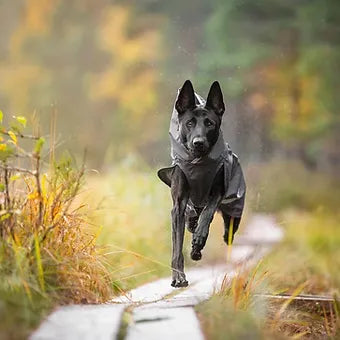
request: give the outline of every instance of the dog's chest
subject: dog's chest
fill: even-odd
[[[217,172],[222,164],[221,160],[210,160],[206,162],[200,162],[196,163],[192,162],[180,162],[179,166],[180,166],[186,177],[190,188],[190,193],[189,197],[192,204],[196,207],[204,207],[207,203],[213,182],[215,178]]]

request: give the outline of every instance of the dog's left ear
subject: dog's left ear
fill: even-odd
[[[223,95],[218,81],[215,81],[211,86],[207,99],[206,106],[207,109],[210,109],[214,111],[218,116],[222,116],[225,110],[225,106],[223,100]]]
[[[193,86],[190,80],[186,80],[179,93],[175,105],[175,107],[179,115],[181,115],[187,111],[187,110],[194,109],[195,105],[195,96]]]

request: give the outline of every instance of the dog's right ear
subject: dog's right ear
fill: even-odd
[[[211,109],[219,116],[221,117],[225,111],[225,107],[223,99],[223,95],[219,84],[216,80],[211,86],[207,99],[206,106],[206,108]]]
[[[176,102],[175,107],[179,115],[180,115],[186,112],[187,110],[192,109],[195,107],[195,96],[193,86],[190,80],[186,80],[180,91]]]

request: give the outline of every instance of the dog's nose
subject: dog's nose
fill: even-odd
[[[193,139],[193,143],[194,147],[202,147],[204,144],[204,139],[200,137],[196,137]]]

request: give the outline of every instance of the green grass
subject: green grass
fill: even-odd
[[[53,173],[45,174],[40,178],[41,190],[41,198],[38,197],[36,181],[28,176],[23,176],[10,186],[11,207],[7,211],[15,211],[14,215],[9,213],[2,222],[2,233],[0,240],[0,338],[9,339],[19,339],[26,338],[29,333],[38,323],[45,314],[58,304],[90,302],[95,303],[105,301],[112,296],[114,277],[107,267],[105,257],[99,247],[95,245],[98,228],[90,224],[74,189],[79,177],[79,172],[69,167],[67,172],[60,163]]]
[[[264,326],[264,318],[259,317],[256,310],[248,308],[247,310],[235,309],[231,300],[221,296],[222,295],[215,295],[207,302],[199,305],[196,309],[205,335],[207,339],[222,340],[228,339],[232,340],[247,339],[262,339],[262,332],[261,330]]]
[[[5,336],[20,339],[30,332],[47,312],[56,305],[65,303],[100,302],[124,291],[149,281],[171,275],[170,261],[171,257],[171,203],[170,190],[157,178],[155,169],[135,167],[125,163],[116,167],[106,174],[88,175],[79,195],[75,199],[70,210],[75,214],[69,214],[65,224],[61,219],[59,225],[48,233],[48,238],[31,251],[27,244],[36,244],[34,237],[29,238],[34,221],[26,220],[26,232],[16,234],[23,247],[14,247],[15,243],[7,242],[3,252],[0,251],[0,271],[8,284],[2,290],[0,285],[0,329],[7,332]],[[186,233],[184,251],[186,266],[201,265],[222,260],[226,255],[226,247],[223,241],[222,219],[217,216],[211,229],[211,234],[204,253],[204,260],[198,264],[189,259],[191,244],[191,234]],[[52,189],[44,176],[43,194],[45,205],[45,224],[50,226],[49,219],[53,210],[55,216],[62,211],[63,202],[67,202],[68,197],[66,193],[57,205],[53,203],[58,195],[63,180]],[[38,200],[32,192],[27,210],[20,216],[36,218]],[[33,298],[32,304],[25,288],[25,281]],[[13,296],[9,293],[12,289],[16,292]],[[14,326],[20,321],[20,327]],[[19,283],[16,287],[13,280]],[[42,236],[45,229],[41,229]]]
[[[2,138],[0,182],[0,339],[23,339],[28,335],[46,313],[59,304],[91,302],[96,303],[105,301],[112,296],[114,277],[107,267],[105,256],[96,244],[98,228],[89,223],[87,213],[78,196],[84,178],[84,167],[78,170],[66,159],[50,166],[50,171],[42,172],[39,147],[41,139],[33,140],[34,151],[30,153],[25,152],[12,131],[7,139]],[[25,163],[21,158],[13,157],[15,153],[22,156],[28,154],[31,159]],[[11,154],[6,148],[11,146]]]
[[[120,288],[125,290],[145,281],[151,280],[160,276],[170,273],[169,264],[169,257],[171,249],[170,216],[170,199],[169,190],[158,181],[154,171],[140,171],[124,166],[119,166],[106,175],[94,176],[88,180],[87,190],[83,195],[88,204],[92,222],[102,228],[98,237],[97,244],[105,248],[105,253],[112,270],[116,273],[117,280]]]
[[[289,164],[275,163],[262,166],[253,166],[247,173],[249,194],[248,207],[253,211],[275,212],[278,222],[285,232],[285,238],[264,260],[256,272],[255,281],[259,279],[259,284],[249,288],[249,284],[253,279],[253,273],[240,271],[231,287],[224,287],[210,300],[197,308],[207,339],[291,339],[295,338],[314,339],[340,338],[340,317],[334,308],[324,308],[290,302],[285,304],[274,300],[256,297],[257,293],[265,292],[274,294],[283,292],[294,295],[301,294],[324,294],[340,299],[340,235],[338,206],[340,198],[338,180],[320,174],[308,172],[298,164]],[[265,272],[265,278],[260,279]]]
[[[340,190],[339,179],[326,173],[308,171],[300,162],[294,161],[290,162],[277,160],[266,163],[253,163],[248,166],[245,172],[247,187],[247,206],[252,212],[261,211],[259,212],[278,213],[291,208],[299,210],[312,212],[318,209],[323,209],[331,212],[336,212],[340,204]]]
[[[339,223],[340,215],[338,211],[333,214],[319,211],[309,213],[294,210],[281,213],[279,217],[286,236],[283,242],[266,259],[264,265],[271,269],[272,275],[272,286],[279,290],[286,290],[290,293],[299,284],[306,283],[303,293],[318,294],[326,294],[331,295],[340,293],[340,251],[340,232]],[[280,270],[275,270],[275,268],[280,268]]]
[[[67,220],[54,228],[43,243],[34,239],[28,226],[25,233],[18,231],[15,236],[21,246],[9,241],[0,251],[2,281],[0,287],[0,338],[20,339],[25,338],[47,312],[57,304],[75,302],[99,302],[145,282],[170,275],[171,239],[171,200],[169,188],[159,181],[154,169],[137,167],[133,164],[122,163],[105,174],[89,175],[80,195],[76,196]],[[262,175],[270,177],[262,178],[260,168],[254,168],[247,172],[249,195],[247,211],[275,211],[279,222],[285,230],[286,238],[261,265],[256,271],[238,275],[232,287],[225,288],[199,309],[205,332],[210,339],[232,339],[247,338],[251,333],[252,339],[277,338],[300,334],[311,330],[327,336],[327,332],[335,332],[335,319],[328,318],[328,331],[325,325],[325,318],[288,306],[282,314],[282,319],[273,326],[276,313],[282,307],[254,297],[255,292],[294,291],[302,282],[306,293],[338,293],[340,282],[337,270],[340,266],[338,214],[331,213],[338,201],[334,191],[326,198],[332,181],[327,179],[322,187],[322,177],[307,174],[296,165],[300,172],[299,177],[308,177],[295,186],[289,184],[289,178],[286,174],[287,167],[283,167],[283,175],[279,177],[280,169],[277,165],[264,165]],[[223,241],[222,219],[218,215],[212,225],[210,235],[200,263],[196,264],[189,259],[191,235],[187,233],[184,248],[186,267],[224,261],[226,257],[226,247]],[[45,181],[43,188],[44,203],[46,207],[46,226],[51,215],[57,216],[67,199],[67,192],[57,207],[53,203],[62,185],[52,187]],[[35,216],[38,202],[31,187],[27,208],[21,216]],[[312,189],[306,185],[315,182],[322,192],[310,196]],[[281,178],[276,187],[268,184],[268,178]],[[35,243],[34,252],[26,245]],[[23,219],[27,226],[35,223]]]
[[[27,339],[33,328],[37,327],[42,318],[53,308],[53,303],[50,299],[42,297],[39,293],[33,292],[28,300],[26,291],[22,287],[20,282],[7,282],[11,287],[6,287],[2,286],[0,290],[0,339],[12,340],[19,339]]]
[[[278,294],[284,292],[291,295],[304,294],[323,294],[339,299],[340,289],[340,251],[339,247],[340,231],[338,226],[339,214],[332,216],[323,212],[305,213],[297,211],[288,211],[280,214],[286,234],[284,241],[274,249],[272,253],[263,260],[254,277],[254,272],[242,271],[236,276],[231,286],[222,287],[220,291],[209,301],[200,305],[197,309],[201,319],[204,331],[208,339],[225,339],[227,333],[229,339],[290,339],[294,338],[315,339],[337,338],[340,334],[340,317],[333,308],[306,304],[296,304],[289,300],[287,305],[282,302],[259,297],[255,294],[264,293]]]

